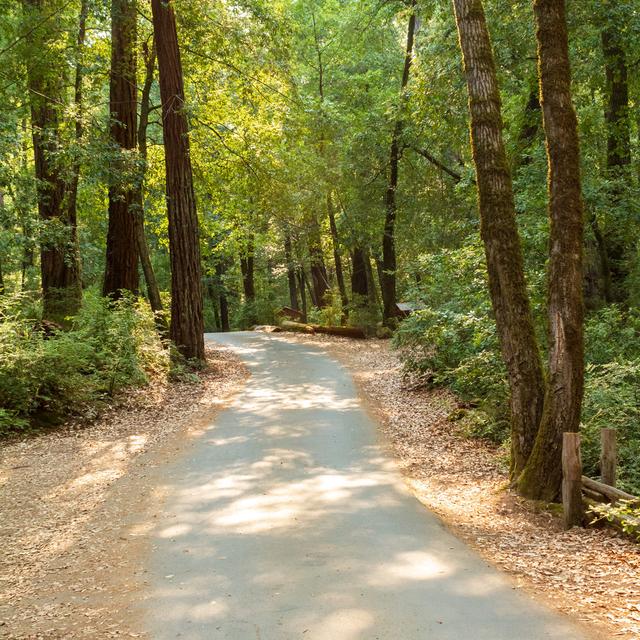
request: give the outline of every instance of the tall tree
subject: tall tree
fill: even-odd
[[[152,0],[152,11],[158,63],[162,106],[166,175],[166,190],[168,209],[172,294],[170,336],[181,354],[188,359],[204,360],[204,333],[203,300],[198,223],[189,148],[188,124],[184,106],[184,87],[176,21],[172,1]]]
[[[584,382],[582,262],[583,248],[583,212],[581,188],[579,143],[576,114],[573,108],[565,0],[534,0],[541,99],[548,160],[549,211],[551,220],[548,277],[548,315],[549,349],[548,380],[542,419],[533,450],[518,483],[521,493],[528,497],[551,501],[559,496],[562,477],[562,433],[579,431]]]
[[[492,47],[481,0],[453,0],[469,98],[472,151],[476,168],[482,240],[484,244],[488,273],[490,294],[503,356],[509,379],[512,443],[511,473],[514,481],[523,469],[532,450],[542,413],[545,390],[541,360],[537,343],[524,273],[523,258],[516,222],[511,174],[502,134],[503,126],[500,96]]]
[[[43,295],[43,314],[46,319],[60,320],[76,311],[81,303],[80,263],[76,219],[69,219],[69,211],[65,204],[67,188],[58,154],[61,148],[60,123],[61,111],[64,107],[63,79],[60,74],[55,51],[55,36],[48,18],[55,3],[44,0],[23,0],[23,7],[27,26],[25,30],[28,47],[27,58],[28,81],[39,217],[46,224],[41,242],[41,283]]]
[[[151,106],[151,93],[156,62],[156,53],[155,40],[153,40],[150,47],[145,43],[143,47],[145,66],[145,76],[140,99],[140,114],[138,126],[138,149],[140,156],[141,166],[140,175],[136,178],[134,201],[134,210],[136,230],[136,243],[147,291],[148,299],[156,320],[156,325],[160,333],[166,335],[168,328],[163,305],[158,284],[150,255],[145,229],[145,218],[143,189],[148,159],[147,131]]]
[[[390,149],[388,183],[385,196],[385,216],[382,246],[383,251],[381,277],[381,286],[383,298],[383,315],[385,323],[391,323],[395,315],[395,306],[397,301],[396,282],[397,261],[395,243],[395,226],[397,210],[396,195],[398,185],[399,169],[399,164],[401,153],[401,138],[404,125],[404,116],[403,111],[406,100],[406,93],[412,61],[416,23],[416,0],[411,0],[406,42],[404,63],[401,84],[399,112],[393,129]]]
[[[136,236],[136,190],[131,163],[132,152],[137,148],[137,82],[136,78],[137,64],[137,21],[136,0],[111,0],[111,60],[110,93],[111,137],[114,143],[117,158],[112,169],[110,181],[108,227],[103,295],[118,296],[124,290],[135,292],[138,288],[138,248]]]

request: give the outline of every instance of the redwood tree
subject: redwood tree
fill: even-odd
[[[138,249],[136,235],[136,195],[135,180],[131,176],[132,171],[127,169],[128,159],[137,147],[137,113],[136,48],[137,16],[135,0],[112,0],[111,9],[112,26],[110,91],[111,137],[116,148],[117,160],[112,166],[109,193],[109,209],[105,272],[103,288],[103,295],[118,296],[124,290],[135,292],[138,288]]]
[[[453,0],[468,91],[471,122],[471,138],[474,162],[476,167],[482,240],[484,244],[488,271],[490,293],[503,357],[508,373],[510,397],[512,444],[511,479],[516,480],[531,453],[542,413],[545,388],[542,367],[525,280],[522,252],[516,223],[515,208],[511,174],[502,134],[503,126],[500,96],[492,47],[481,0]]]
[[[401,153],[401,137],[404,126],[402,113],[400,112],[394,126],[390,148],[388,184],[384,200],[385,210],[385,216],[382,246],[383,253],[381,275],[381,287],[383,299],[383,319],[387,324],[395,317],[396,293],[396,271],[397,265],[395,243],[395,225],[397,208],[396,201],[396,192],[398,185],[399,162]],[[408,84],[413,52],[413,48],[416,25],[416,0],[411,0],[410,5],[411,11],[408,24],[404,64],[401,84],[400,111],[404,107],[406,88]]]
[[[572,100],[565,0],[534,0],[541,99],[547,148],[550,203],[550,255],[548,271],[548,317],[549,347],[548,380],[543,415],[533,451],[518,483],[519,491],[527,497],[550,501],[558,498],[562,477],[561,460],[563,432],[579,431],[584,381],[582,264],[583,248],[583,211],[581,191],[579,142],[576,117]]]
[[[75,208],[71,211],[65,204],[68,186],[65,181],[62,168],[57,160],[57,153],[60,147],[60,110],[64,107],[62,79],[50,40],[54,37],[50,21],[42,18],[52,10],[47,0],[23,0],[23,8],[29,27],[25,30],[28,47],[27,60],[28,82],[39,217],[46,224],[41,245],[41,282],[43,297],[43,314],[45,318],[59,320],[76,311],[80,305],[82,295],[80,273],[80,263]]]
[[[169,238],[172,278],[171,319],[170,336],[181,354],[186,358],[204,360],[204,335],[203,304],[198,222],[191,166],[187,118],[184,108],[184,86],[175,15],[172,1],[152,0],[153,23],[157,52],[162,109],[166,173],[166,191],[168,208]]]

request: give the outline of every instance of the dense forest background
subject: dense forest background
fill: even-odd
[[[433,0],[248,0],[244,2],[175,0],[185,102],[167,100],[171,51],[161,18],[162,4],[119,0],[0,0],[0,431],[12,432],[90,409],[122,388],[162,371],[188,376],[188,357],[201,355],[196,345],[170,364],[166,328],[198,308],[188,282],[202,280],[204,330],[223,331],[274,323],[283,305],[298,310],[308,322],[364,327],[371,336],[393,337],[408,368],[423,384],[450,385],[464,403],[454,417],[465,432],[508,445],[512,428],[508,375],[495,322],[478,211],[478,186],[469,134],[468,75],[462,70],[460,41],[464,12],[482,10],[478,2]],[[582,287],[585,309],[585,389],[581,420],[585,469],[597,475],[600,427],[619,428],[620,485],[640,492],[640,225],[640,81],[640,11],[633,0],[566,2],[573,103],[578,117],[584,221]],[[563,287],[549,288],[548,160],[539,90],[540,43],[535,40],[544,3],[484,1],[500,91],[504,141],[535,336],[546,363],[549,302]],[[199,228],[179,239],[193,218],[176,218],[170,187],[183,185],[186,174],[194,178],[180,215],[197,210]],[[400,322],[394,305],[401,300],[420,310]],[[170,172],[174,157],[191,160],[188,172]],[[180,126],[188,122],[190,150],[174,151],[186,138]],[[192,241],[196,243],[180,268],[180,251]],[[198,252],[200,275],[192,268]]]

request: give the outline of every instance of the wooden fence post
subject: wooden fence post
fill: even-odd
[[[608,428],[601,429],[601,454],[600,461],[601,479],[602,483],[614,487],[616,486],[617,454],[617,446],[616,439],[617,433],[616,429]]]
[[[563,469],[562,494],[564,514],[564,524],[566,529],[583,524],[584,514],[584,508],[582,496],[582,466],[580,448],[580,433],[566,432],[563,435],[562,465]]]

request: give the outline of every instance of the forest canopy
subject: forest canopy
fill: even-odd
[[[562,432],[582,430],[585,469],[597,475],[599,429],[619,428],[621,487],[640,491],[640,259],[640,110],[640,10],[634,1],[494,0],[170,0],[0,0],[0,432],[20,430],[48,415],[66,415],[170,366],[166,346],[173,341],[174,362],[186,369],[204,358],[203,333],[279,323],[283,306],[301,323],[362,328],[372,338],[392,337],[409,370],[427,384],[449,385],[468,407],[457,416],[465,432],[503,444],[511,456],[512,482],[526,496],[555,500],[559,491],[559,444]],[[396,306],[400,301],[415,310],[407,319]]]

